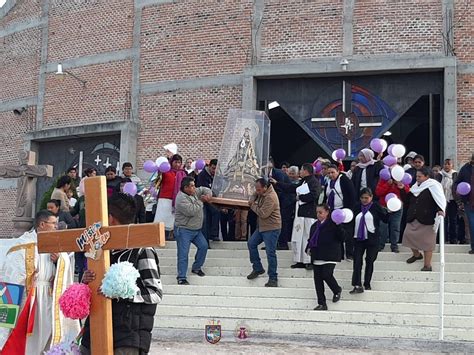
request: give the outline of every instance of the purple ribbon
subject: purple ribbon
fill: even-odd
[[[323,222],[322,223],[318,220],[317,219],[316,225],[316,229],[312,236],[311,237],[309,242],[308,245],[309,248],[313,248],[317,247],[321,228],[324,224],[326,221],[326,220]]]
[[[328,196],[328,204],[332,212],[333,209],[334,211],[335,197],[335,190],[334,190],[337,179],[335,180],[330,180],[329,186],[331,190]]]
[[[365,219],[365,215],[369,210],[371,207],[373,203],[372,202],[367,205],[361,205],[361,210],[362,214],[359,224],[357,235],[357,240],[361,240],[360,241],[367,239],[366,235],[365,237],[366,228]]]

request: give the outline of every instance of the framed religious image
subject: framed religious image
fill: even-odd
[[[213,197],[212,203],[218,205],[239,208],[248,208],[248,200],[255,190],[254,184],[257,178],[264,176],[268,165],[270,132],[270,121],[265,112],[248,110],[233,109],[229,111],[219,156],[217,168],[212,187]]]

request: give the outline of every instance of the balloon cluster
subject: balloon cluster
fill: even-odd
[[[335,224],[349,223],[353,218],[353,211],[347,208],[342,208],[344,209],[335,209],[331,214],[331,218]]]
[[[343,160],[346,156],[346,151],[344,149],[340,148],[341,149],[334,150],[332,154],[332,158],[333,160],[338,161]]]
[[[158,172],[165,173],[171,170],[171,168],[170,163],[169,163],[167,158],[163,157],[158,157],[154,163],[152,160],[149,160],[145,161],[143,167],[145,171],[150,173],[154,173]]]
[[[411,183],[412,179],[411,175],[405,172],[406,169],[398,164],[398,159],[403,157],[406,152],[406,150],[404,146],[400,144],[391,144],[388,148],[385,140],[377,138],[371,139],[370,145],[371,149],[378,153],[382,153],[386,150],[388,154],[384,159],[383,157],[384,168],[380,171],[379,175],[381,179],[386,181],[392,179],[398,182],[401,182],[406,185]]]
[[[400,210],[402,206],[402,202],[401,201],[395,193],[390,193],[385,196],[385,200],[388,210],[392,212],[396,212]]]

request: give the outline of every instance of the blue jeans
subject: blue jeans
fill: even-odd
[[[177,280],[185,280],[188,266],[188,259],[191,242],[198,248],[195,256],[195,260],[192,266],[192,270],[200,270],[204,263],[206,258],[208,247],[208,243],[200,230],[192,230],[181,227],[174,227],[174,234],[177,245],[177,260],[178,258],[177,269],[178,273]]]
[[[402,216],[403,213],[401,208],[399,211],[390,213],[388,223],[380,222],[380,247],[384,247],[388,238],[391,245],[391,249],[393,250],[398,248],[397,244],[399,239],[400,233],[400,228]]]
[[[277,263],[276,248],[280,231],[280,229],[273,230],[261,232],[257,229],[248,240],[248,246],[250,257],[250,261],[252,264],[254,271],[259,272],[264,270],[261,261],[258,250],[258,246],[264,241],[268,264],[268,274],[270,280],[277,280]]]
[[[465,211],[469,226],[471,250],[474,250],[474,208],[468,206],[468,203],[465,203]]]

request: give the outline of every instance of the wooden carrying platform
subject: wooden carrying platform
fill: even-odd
[[[249,210],[249,208],[248,201],[244,200],[232,199],[224,198],[212,197],[211,201],[210,202],[215,205],[219,207],[226,208],[238,209]]]

